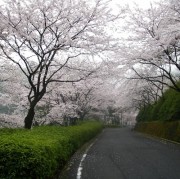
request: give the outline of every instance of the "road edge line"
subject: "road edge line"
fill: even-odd
[[[95,139],[88,147],[85,151],[81,159],[80,163],[78,167],[76,178],[77,179],[81,179],[83,167],[83,163],[86,157],[88,152],[90,149],[98,139],[99,137],[100,136],[96,137]],[[104,131],[104,130],[100,133],[102,134]]]
[[[168,142],[174,144],[180,145],[180,143],[176,141],[174,141],[164,138],[152,135],[146,133],[140,132],[135,130],[135,132],[142,134],[147,137],[150,138],[152,138],[162,142]]]

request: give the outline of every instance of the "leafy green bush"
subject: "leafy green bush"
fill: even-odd
[[[0,178],[10,179],[15,178],[34,178],[47,178],[53,175],[57,168],[62,167],[72,154],[84,143],[94,137],[97,133],[101,131],[102,127],[101,123],[95,122],[87,122],[81,124],[77,126],[70,127],[50,126],[35,127],[35,128],[31,130],[19,129],[1,129],[0,132]]]
[[[180,121],[155,121],[151,122],[140,122],[136,124],[135,129],[136,130],[140,132],[146,133],[151,135],[167,139],[175,141],[180,142]]]

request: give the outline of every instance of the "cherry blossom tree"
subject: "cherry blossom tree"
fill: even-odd
[[[26,111],[27,103],[27,92],[25,79],[23,77],[21,72],[16,66],[11,63],[6,62],[6,63],[2,61],[0,71],[1,76],[0,85],[0,109],[1,107],[0,116],[0,120],[1,126],[5,126],[12,127],[17,126],[22,127],[23,123],[22,117],[24,117],[23,113]]]
[[[180,91],[177,83],[180,79],[180,52],[179,48],[180,42],[180,19],[179,12],[180,6],[179,1],[175,0],[169,0],[167,1],[162,1],[157,4],[151,4],[150,8],[145,10],[138,7],[134,9],[128,9],[128,20],[126,28],[132,35],[128,37],[127,43],[128,48],[125,50],[126,54],[126,61],[131,67],[135,73],[134,78],[146,80],[152,83],[157,85],[159,82],[159,86],[164,85],[174,89]],[[130,63],[127,62],[130,61]]]
[[[100,99],[97,94],[99,90],[103,83],[101,79],[94,76],[92,76],[88,78],[79,82],[65,83],[60,84],[58,83],[53,83],[48,87],[49,93],[46,93],[46,94],[38,105],[46,106],[48,109],[46,115],[46,119],[50,120],[51,121],[56,121],[61,123],[66,122],[67,118],[70,122],[71,123],[76,122],[77,118],[79,120],[83,120],[92,109],[92,108],[96,108],[100,103]]]
[[[26,1],[22,0],[9,0],[1,7],[0,12],[1,25],[0,46],[4,58],[14,63],[21,71],[27,80],[28,98],[29,108],[24,121],[25,123],[25,128],[30,129],[32,124],[35,113],[35,108],[39,102],[47,92],[48,84],[56,82],[77,82],[82,80],[93,73],[95,69],[84,69],[80,66],[74,65],[73,60],[80,59],[79,65],[81,65],[81,61],[89,59],[105,51],[114,50],[117,45],[115,39],[110,34],[107,25],[114,22],[120,16],[112,14],[108,6],[108,1],[102,0],[87,1],[85,0],[33,0]],[[67,75],[77,72],[82,75],[77,77],[74,75]]]

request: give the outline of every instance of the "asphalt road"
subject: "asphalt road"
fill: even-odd
[[[177,144],[167,143],[156,139],[150,138],[140,133],[134,132],[127,128],[114,128],[110,129],[105,129],[102,134],[99,135],[98,138],[88,151],[86,156],[81,163],[82,167],[81,174],[81,179],[180,179],[180,145]],[[68,168],[60,178],[67,179],[77,179],[77,173],[80,161],[82,160],[82,154],[86,151],[81,151],[75,155],[72,159]]]

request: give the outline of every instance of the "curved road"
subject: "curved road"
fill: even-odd
[[[87,152],[87,154],[83,159],[81,163],[82,168],[81,175],[77,177],[77,173],[80,161],[82,160],[82,156],[81,152],[76,154],[72,159],[68,168],[60,178],[65,179],[130,179],[180,179],[180,145],[177,144],[167,143],[156,139],[150,138],[140,133],[134,132],[127,128],[114,128],[110,129],[105,129],[92,146]]]

